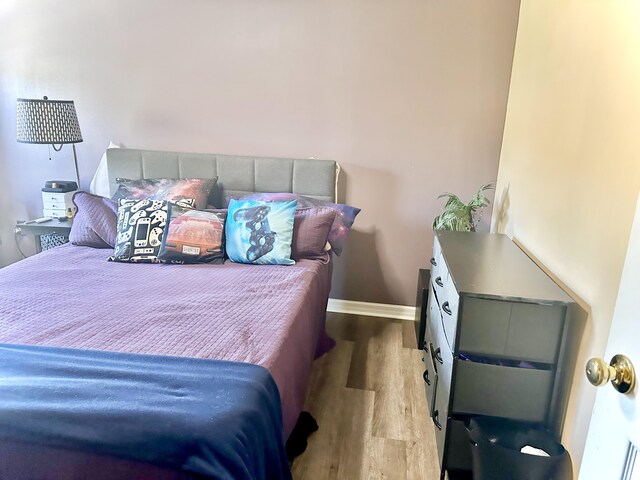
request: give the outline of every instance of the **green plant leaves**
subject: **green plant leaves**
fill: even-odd
[[[443,208],[443,212],[434,219],[433,228],[435,230],[470,231],[475,231],[475,225],[473,221],[473,215],[476,210],[483,208],[489,205],[489,201],[485,194],[486,191],[495,188],[493,183],[489,183],[481,186],[479,190],[472,198],[468,204],[463,203],[458,196],[452,193],[446,192],[436,198],[448,198]]]

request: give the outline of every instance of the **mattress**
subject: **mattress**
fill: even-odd
[[[289,435],[302,408],[313,359],[332,347],[332,340],[326,335],[324,327],[326,305],[330,288],[332,265],[305,259],[292,266],[238,264],[227,262],[223,265],[195,265],[121,264],[106,261],[109,251],[67,244],[26,259],[0,270],[0,343],[50,346],[147,354],[170,355],[253,363],[267,368],[278,386],[281,397],[285,438]],[[14,450],[22,447],[3,445]]]

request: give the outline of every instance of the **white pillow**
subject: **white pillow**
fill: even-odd
[[[93,194],[105,197],[110,197],[109,190],[109,184],[107,166],[106,149],[102,156],[96,171],[90,185],[89,192]],[[107,150],[113,148],[119,148],[121,147],[110,141]]]

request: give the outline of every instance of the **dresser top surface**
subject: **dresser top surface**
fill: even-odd
[[[481,297],[496,298],[508,300],[523,300],[538,303],[573,303],[572,299],[515,244],[506,235],[496,234],[438,231],[436,235],[441,247],[447,265],[459,293]]]

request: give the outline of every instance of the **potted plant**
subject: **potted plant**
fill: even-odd
[[[490,202],[485,194],[486,191],[494,188],[494,183],[489,183],[482,186],[467,204],[463,203],[457,195],[450,193],[444,193],[438,196],[438,199],[443,198],[447,198],[443,212],[434,219],[433,226],[433,230],[474,231],[480,219],[479,215],[475,220],[474,215],[477,210],[488,206]]]

